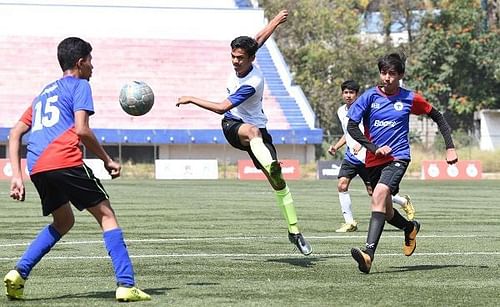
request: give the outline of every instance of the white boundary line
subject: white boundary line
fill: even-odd
[[[156,242],[161,243],[192,242],[196,241],[200,242],[207,241],[236,241],[253,240],[257,239],[262,240],[280,240],[284,238],[283,236],[243,236],[239,237],[199,237],[177,238],[138,239],[125,239],[125,243],[152,243]],[[498,236],[486,235],[419,235],[419,238],[491,238],[495,238]],[[321,240],[332,239],[351,239],[366,238],[366,235],[338,235],[334,236],[307,236],[307,239]],[[94,244],[103,244],[103,240],[87,240],[83,241],[62,241],[57,243],[57,245],[71,245]],[[23,242],[21,243],[0,243],[0,247],[26,246],[30,242]],[[383,238],[395,238],[399,239],[403,238],[402,233],[399,235],[384,235]]]
[[[313,253],[310,257],[305,257],[297,253],[256,254],[244,253],[236,253],[232,254],[228,253],[216,253],[212,254],[208,253],[194,253],[192,254],[167,254],[145,255],[130,255],[131,258],[210,258],[257,258],[280,257],[286,257],[301,258],[305,260],[314,260],[319,257],[351,257],[350,253]],[[472,251],[470,252],[456,252],[420,253],[416,253],[411,256],[413,257],[457,256],[483,256],[500,255],[500,252],[476,252]],[[109,259],[109,256],[45,256],[43,260],[98,260]],[[401,253],[382,253],[377,255],[377,257],[386,257],[401,256]],[[19,259],[19,257],[0,257],[0,261],[14,261]]]
[[[251,258],[274,257],[304,257],[297,253],[276,253],[272,254],[266,253],[261,254],[245,253],[183,253],[179,254],[173,253],[171,254],[135,255],[130,255],[131,258],[232,258]],[[279,240],[284,238],[280,236],[243,236],[239,237],[201,237],[179,238],[136,239],[130,239],[125,241],[128,243],[164,243],[217,241],[230,241],[253,240],[257,239],[262,240]],[[468,256],[491,255],[500,255],[500,251],[484,252],[471,251],[469,252],[448,252],[426,253],[415,253],[414,256]],[[75,260],[108,259],[108,256],[47,256],[43,259],[56,260]],[[420,235],[419,238],[491,238],[497,236],[485,235]],[[332,239],[352,239],[365,238],[367,235],[338,235],[334,236],[310,236],[309,239],[321,240]],[[72,241],[60,242],[56,245],[64,245],[103,244],[102,240],[89,240],[87,241]],[[316,257],[349,257],[350,253],[314,253],[309,259]],[[6,247],[25,246],[30,243],[3,243],[0,247]],[[17,260],[19,257],[0,257],[0,261],[10,261]],[[386,253],[384,254],[377,254],[377,256],[400,256],[400,253]],[[394,238],[401,239],[402,235],[387,235],[383,238]]]

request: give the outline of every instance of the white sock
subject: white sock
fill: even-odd
[[[397,194],[393,196],[392,197],[392,202],[397,204],[401,206],[402,207],[406,206],[407,202],[406,198],[402,197],[398,194]]]
[[[352,210],[352,204],[349,192],[339,192],[339,200],[341,205],[342,213],[346,223],[351,224],[355,221],[354,220]]]
[[[271,154],[268,149],[263,142],[263,138],[257,137],[250,140],[250,147],[252,152],[262,166],[267,167],[271,164],[273,160]]]

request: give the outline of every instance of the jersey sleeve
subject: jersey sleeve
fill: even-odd
[[[22,115],[20,119],[20,121],[27,125],[31,127],[32,125],[32,106],[29,106]]]
[[[92,94],[91,88],[87,80],[81,80],[77,85],[75,89],[74,96],[73,113],[80,110],[84,110],[88,111],[90,115],[94,114],[94,110]]]
[[[364,112],[367,110],[370,102],[370,95],[367,93],[370,91],[366,91],[364,94],[357,98],[355,102],[351,105],[347,113],[347,117],[357,123],[363,122],[362,121]]]
[[[411,109],[411,113],[416,115],[429,114],[429,113],[432,109],[432,105],[420,95],[415,93],[414,96]]]
[[[228,100],[232,103],[234,107],[239,105],[249,98],[255,94],[256,90],[253,86],[249,85],[242,85],[242,86],[238,88],[235,92],[228,97]]]

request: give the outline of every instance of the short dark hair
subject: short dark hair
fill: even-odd
[[[77,37],[68,37],[59,43],[57,50],[57,55],[60,66],[63,71],[74,68],[77,62],[81,58],[85,58],[90,55],[92,50],[92,46],[87,42]]]
[[[257,41],[253,38],[246,36],[239,36],[234,39],[231,43],[231,49],[233,50],[239,48],[243,49],[249,56],[250,57],[255,56],[256,53],[258,49],[258,45]]]
[[[341,85],[341,90],[344,91],[345,89],[354,90],[355,92],[359,92],[360,87],[356,81],[352,80],[345,80]]]
[[[406,57],[404,54],[396,53],[392,53],[379,58],[378,63],[378,67],[379,71],[388,70],[393,69],[400,74],[404,73],[405,71],[405,65]]]

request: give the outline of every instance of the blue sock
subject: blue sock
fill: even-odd
[[[44,255],[48,253],[55,244],[60,240],[61,236],[57,231],[52,225],[48,225],[40,231],[37,237],[33,240],[16,265],[16,269],[24,279],[26,279],[35,265],[41,260]]]
[[[133,268],[132,263],[129,257],[127,248],[124,241],[122,229],[116,228],[111,230],[103,232],[103,237],[105,246],[112,261],[116,279],[118,285],[127,287],[131,287],[135,285]]]

